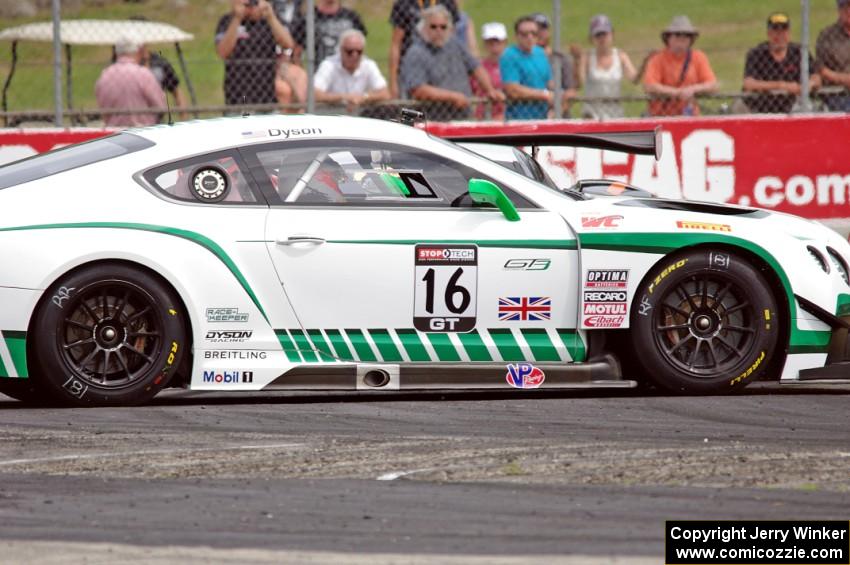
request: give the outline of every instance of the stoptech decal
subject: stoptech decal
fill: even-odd
[[[585,283],[585,288],[626,288],[628,283],[628,278],[629,270],[588,270],[586,274]]]
[[[476,325],[477,279],[477,245],[435,245],[423,244],[415,246],[415,258],[414,305],[413,322],[416,329],[423,332],[470,332]]]
[[[517,364],[508,364],[506,378],[508,384],[514,388],[527,389],[539,388],[545,380],[545,373],[540,369],[529,363],[519,363]]]
[[[584,302],[627,302],[627,291],[583,291]]]
[[[672,272],[682,267],[687,263],[688,259],[683,259],[675,263],[671,264],[667,267],[657,276],[655,278],[648,288],[648,293],[653,293],[655,287],[668,275]]]
[[[596,316],[591,316],[584,318],[583,323],[584,326],[596,328],[617,328],[621,327],[625,320],[625,316],[604,316],[598,315]]]
[[[689,229],[713,231],[728,232],[732,231],[731,225],[726,224],[708,223],[704,222],[682,221],[677,221],[676,224],[679,229]]]
[[[203,383],[224,384],[253,383],[253,371],[203,371]]]
[[[243,342],[251,339],[253,332],[252,330],[239,331],[227,330],[209,330],[205,336],[205,340],[214,343],[234,343]]]
[[[207,322],[248,322],[250,314],[241,312],[236,308],[206,308],[206,314]]]
[[[619,222],[623,219],[623,215],[606,215],[608,216],[586,217],[582,217],[581,222],[583,228],[615,228],[619,227]]]

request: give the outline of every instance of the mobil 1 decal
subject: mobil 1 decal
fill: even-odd
[[[440,245],[418,244],[415,249],[414,327],[421,332],[467,332],[474,329],[476,322],[478,248],[474,245]]]

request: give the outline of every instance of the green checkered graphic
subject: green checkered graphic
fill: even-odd
[[[363,329],[297,329],[275,330],[289,362],[313,363],[346,361],[351,362],[417,363],[438,362],[580,362],[586,359],[586,349],[578,333],[572,329],[547,330],[542,328],[505,328],[474,330],[468,333],[423,333],[411,328],[393,329]]]

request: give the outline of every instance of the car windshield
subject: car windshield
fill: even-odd
[[[138,136],[124,132],[72,145],[26,158],[0,167],[0,189],[28,182],[90,164],[152,147],[155,143]]]

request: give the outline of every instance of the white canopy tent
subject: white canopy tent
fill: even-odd
[[[133,20],[87,20],[66,20],[60,22],[60,40],[65,47],[66,69],[66,99],[68,110],[73,107],[72,91],[71,50],[73,45],[98,46],[111,46],[122,41],[131,41],[144,44],[173,43],[176,49],[180,65],[189,93],[192,105],[196,105],[196,96],[188,72],[179,42],[193,40],[194,36],[172,25],[158,22]],[[2,95],[2,110],[7,111],[7,92],[14,74],[17,61],[17,43],[21,41],[38,42],[54,42],[53,22],[42,22],[22,25],[0,31],[0,41],[12,41],[12,64],[4,85]]]

